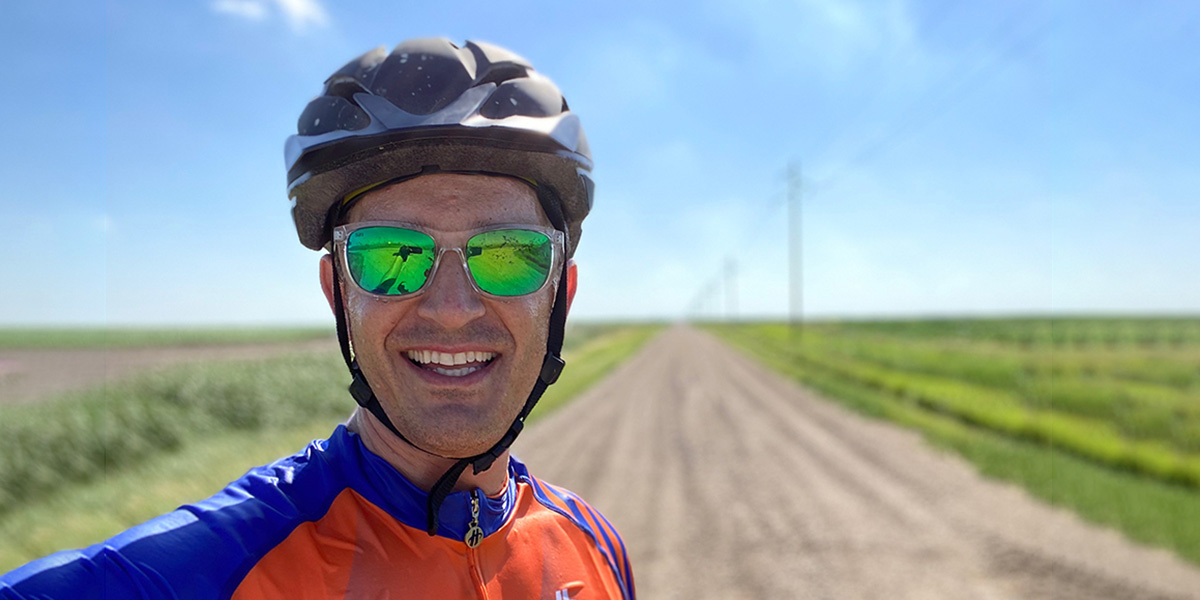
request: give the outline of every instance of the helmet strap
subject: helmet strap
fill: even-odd
[[[336,263],[333,267],[333,294],[334,298],[336,327],[339,344],[344,360],[352,377],[348,390],[358,405],[366,409],[390,431],[399,438],[413,447],[428,453],[408,440],[394,425],[379,402],[352,354],[349,342],[348,327],[341,295],[338,270]]]

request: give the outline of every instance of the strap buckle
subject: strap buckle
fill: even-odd
[[[538,378],[548,386],[556,382],[565,366],[565,361],[558,356],[548,353],[545,358]]]

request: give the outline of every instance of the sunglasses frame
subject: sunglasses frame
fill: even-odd
[[[452,232],[433,229],[419,225],[400,221],[366,221],[346,224],[333,228],[333,251],[340,264],[339,268],[346,279],[353,282],[356,288],[373,297],[388,300],[403,300],[417,297],[422,294],[437,275],[443,257],[446,252],[458,253],[459,262],[472,288],[478,293],[489,298],[501,300],[521,299],[542,292],[552,281],[557,285],[565,250],[565,236],[563,232],[552,227],[524,223],[508,224],[494,224],[470,230]],[[347,256],[347,241],[353,232],[370,227],[387,227],[412,230],[427,235],[434,240],[435,258],[425,282],[416,291],[398,295],[380,294],[365,288],[350,274]],[[521,295],[495,295],[480,288],[467,263],[465,246],[474,236],[487,232],[514,229],[540,233],[547,236],[551,243],[551,267],[544,281],[537,289]],[[454,246],[447,246],[440,241],[440,237],[457,237],[463,240],[461,244]]]

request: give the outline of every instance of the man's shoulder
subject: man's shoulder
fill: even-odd
[[[510,460],[513,475],[519,484],[527,485],[534,499],[539,505],[580,530],[590,539],[595,548],[608,564],[627,598],[632,598],[633,583],[632,572],[624,542],[618,531],[606,517],[579,495],[563,487],[549,483],[535,476],[516,457]]]
[[[86,589],[111,596],[115,592],[128,591],[131,597],[217,597],[227,595],[229,586],[240,578],[260,556],[288,535],[298,524],[321,516],[344,486],[326,451],[332,439],[313,442],[300,452],[251,470],[208,499],[187,505],[129,529],[105,541],[86,548],[59,552],[0,576],[0,598],[49,597],[87,597]]]

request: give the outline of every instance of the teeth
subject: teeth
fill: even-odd
[[[454,353],[454,354],[428,350],[411,350],[406,353],[409,359],[422,364],[435,364],[450,367],[479,362],[487,362],[493,359],[495,354],[490,352],[474,351]]]
[[[435,367],[431,370],[443,375],[457,377],[461,377],[483,368],[479,366],[470,366],[457,369],[446,369],[439,367]]]

